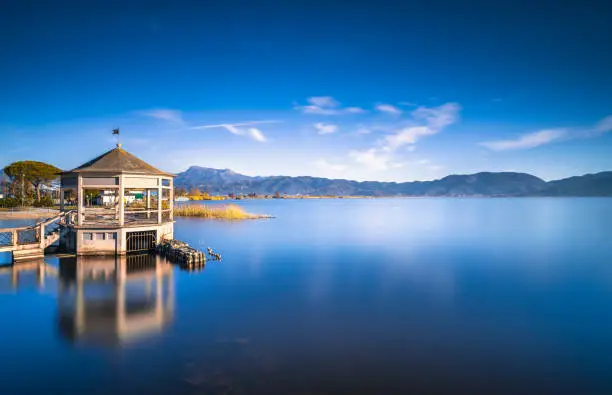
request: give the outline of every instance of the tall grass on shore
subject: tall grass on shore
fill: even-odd
[[[174,216],[189,217],[196,217],[208,219],[237,220],[271,218],[271,216],[246,213],[243,208],[237,205],[233,204],[214,206],[198,204],[185,204],[175,206],[174,211]]]

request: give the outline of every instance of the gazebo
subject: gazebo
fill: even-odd
[[[60,248],[79,255],[123,255],[127,253],[150,250],[163,238],[173,238],[173,175],[162,171],[150,165],[123,149],[120,143],[115,148],[70,171],[61,173],[60,200],[61,211],[76,207],[76,216],[67,222],[60,239]]]

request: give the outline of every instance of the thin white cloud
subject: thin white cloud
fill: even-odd
[[[533,133],[525,134],[513,140],[503,140],[479,143],[483,146],[495,151],[529,149],[548,144],[565,136],[568,131],[565,129],[548,129],[542,130]]]
[[[339,109],[340,103],[332,97],[328,96],[318,96],[314,97],[311,97],[307,99],[308,104],[303,106],[296,106],[295,108],[305,113],[310,114],[330,115],[334,115],[339,113]]]
[[[400,130],[396,133],[385,138],[387,144],[385,145],[391,150],[395,150],[405,145],[411,144],[415,144],[421,137],[435,134],[439,131],[426,126],[415,126],[413,127],[408,127]]]
[[[595,125],[594,131],[598,133],[606,133],[612,131],[612,115],[611,115],[604,118]]]
[[[283,121],[277,120],[261,120],[259,121],[248,121],[236,123],[228,124],[214,124],[202,125],[190,127],[190,129],[195,130],[215,128],[218,128],[222,127],[226,128],[229,126],[234,127],[251,126],[249,125],[266,124],[279,123]]]
[[[320,107],[333,108],[339,107],[340,103],[330,96],[320,96],[316,97],[311,97],[306,100],[312,105]]]
[[[405,147],[410,151],[416,150],[416,144],[421,138],[439,133],[448,126],[456,122],[459,118],[460,106],[456,103],[447,103],[437,107],[419,107],[410,113],[411,116],[410,125],[402,127],[393,131],[384,138],[378,142],[376,146],[365,150],[349,152],[349,156],[354,160],[372,170],[380,171],[397,167],[397,163],[395,159],[397,152],[400,148]]]
[[[322,135],[335,133],[338,129],[338,126],[333,124],[327,124],[319,122],[320,123],[316,123],[313,125],[319,134]]]
[[[379,104],[375,106],[375,110],[382,112],[395,115],[399,115],[403,112],[398,108],[390,104]]]
[[[298,107],[300,109],[306,114],[330,115],[336,115],[340,112],[336,109],[332,109],[324,108],[312,105],[308,105],[304,106]]]
[[[307,99],[307,104],[302,106],[297,104],[293,108],[307,114],[329,115],[352,114],[356,114],[366,112],[362,108],[351,106],[353,107],[342,108],[340,103],[331,96],[315,96]]]
[[[355,114],[364,113],[367,111],[362,108],[352,106],[354,107],[348,107],[344,109],[346,113],[351,113]]]
[[[372,131],[371,129],[366,127],[363,125],[358,125],[358,127],[356,131],[357,134],[360,135],[370,134]]]
[[[458,103],[446,103],[438,107],[426,107],[422,106],[413,111],[411,114],[416,121],[425,121],[430,128],[441,129],[456,122],[457,122],[461,108]]]
[[[266,138],[260,130],[256,128],[252,128],[248,129],[249,136],[253,139],[260,142],[266,142],[267,140]]]
[[[281,121],[273,120],[264,120],[260,121],[252,121],[229,124],[222,124],[200,125],[189,128],[193,130],[198,130],[218,128],[222,128],[226,130],[235,135],[246,136],[256,141],[261,142],[266,142],[267,139],[261,130],[256,128],[244,128],[244,126],[249,126],[261,124],[277,123]]]
[[[346,170],[349,168],[345,165],[339,164],[333,164],[324,159],[319,159],[312,163],[321,169],[326,170],[330,170],[336,172],[341,172]]]
[[[366,150],[354,150],[349,152],[349,156],[353,159],[358,163],[372,170],[376,171],[380,171],[389,169],[392,158],[389,154],[375,148],[371,148]]]
[[[184,121],[182,116],[182,112],[178,110],[166,109],[153,109],[145,111],[141,111],[140,114],[146,116],[161,120],[177,123],[183,123]]]
[[[244,133],[234,125],[220,125],[218,126],[224,128],[227,130],[231,133],[237,135],[241,135]]]
[[[479,144],[495,151],[526,149],[533,148],[561,140],[568,140],[584,138],[593,138],[612,131],[612,114],[600,120],[596,125],[590,128],[571,129],[567,128],[545,129],[532,133],[521,135],[516,139],[485,142]]]
[[[420,107],[411,112],[411,114],[415,121],[423,123],[425,125],[410,126],[399,129],[394,134],[390,135],[385,138],[386,143],[385,148],[392,151],[397,149],[406,145],[414,145],[421,137],[437,134],[446,127],[456,122],[459,116],[460,106],[456,103],[447,103],[437,107]]]

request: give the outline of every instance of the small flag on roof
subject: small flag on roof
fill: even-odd
[[[117,129],[113,129],[112,132],[113,135],[119,135],[119,128],[115,128]]]

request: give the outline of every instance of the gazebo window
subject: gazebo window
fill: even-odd
[[[125,223],[158,223],[158,215],[159,189],[155,188],[132,188],[124,190],[125,218]]]
[[[114,190],[94,189],[84,188],[83,191],[84,197],[83,202],[85,208],[115,208],[118,204],[118,191]]]

